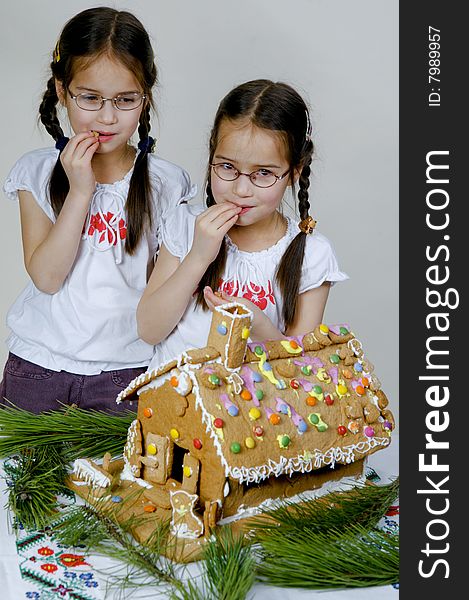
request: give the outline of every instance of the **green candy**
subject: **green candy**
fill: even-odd
[[[313,387],[313,391],[317,394],[321,394],[322,392],[323,391],[321,386],[320,385],[316,385]]]
[[[230,447],[231,452],[235,454],[236,454],[240,453],[241,449],[241,445],[237,442],[233,442]]]
[[[290,444],[291,440],[289,436],[287,435],[283,435],[281,439],[281,445],[282,447],[286,447]]]
[[[340,327],[339,330],[341,335],[346,335],[350,332],[344,327]]]
[[[332,354],[330,357],[330,362],[334,364],[338,364],[340,361],[340,357],[336,354]]]
[[[254,351],[256,355],[260,356],[261,355],[263,354],[263,350],[261,346],[256,346]]]
[[[258,400],[262,400],[264,396],[263,390],[257,389],[255,393],[256,397]]]
[[[306,375],[310,375],[312,370],[311,367],[312,366],[306,365],[308,366],[304,366],[301,368],[301,372]]]
[[[216,375],[213,374],[209,376],[209,382],[215,385],[219,385],[220,381],[219,377]]]
[[[309,420],[311,424],[315,424],[319,423],[319,418],[317,414],[313,413],[312,413],[308,416],[308,420]]]

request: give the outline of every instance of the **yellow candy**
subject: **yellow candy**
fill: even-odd
[[[245,340],[249,338],[250,331],[248,327],[244,327],[242,330],[242,332],[241,336],[243,340]]]
[[[252,437],[248,437],[245,439],[245,443],[246,447],[250,449],[254,448],[256,444],[253,438]]]
[[[249,416],[251,420],[256,420],[260,418],[261,416],[261,411],[257,408],[251,408],[249,412]]]
[[[155,455],[157,453],[157,449],[155,444],[152,443],[147,446],[147,453],[151,455]]]
[[[346,386],[341,384],[340,383],[337,387],[337,393],[341,395],[345,395],[347,392],[348,391]]]
[[[179,433],[177,429],[174,428],[170,430],[170,434],[173,439],[175,440],[179,438]]]
[[[320,324],[319,327],[320,331],[324,334],[325,334],[329,333],[329,329],[327,325],[324,324]]]
[[[191,477],[192,473],[192,469],[190,467],[186,466],[184,466],[183,469],[183,473],[184,477],[188,478]]]

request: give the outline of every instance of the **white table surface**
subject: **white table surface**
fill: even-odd
[[[4,492],[6,488],[5,481],[0,477],[1,506],[0,511],[0,599],[5,600],[20,600],[30,598],[38,600],[53,598],[69,600],[69,595],[64,591],[37,597],[31,591],[32,587],[30,583],[23,581],[20,574],[19,561],[15,541],[15,536],[11,531],[9,523],[10,516],[4,508],[7,498]],[[256,584],[251,590],[247,597],[256,600],[301,600],[313,598],[324,600],[398,600],[399,594],[398,590],[391,586],[327,591],[307,591],[295,588],[278,588]],[[398,463],[399,435],[395,434],[389,447],[372,455],[369,459],[368,465],[376,470],[380,476],[382,483],[387,483],[389,479],[398,475]],[[113,591],[106,591],[106,583],[100,572],[108,570],[110,565],[110,559],[104,557],[91,555],[86,557],[96,571],[95,576],[99,584],[98,588],[90,591],[97,600],[122,600],[123,596]],[[124,598],[139,599],[155,597],[157,592],[161,593],[161,588],[147,586],[141,591],[125,594]],[[188,565],[188,571],[190,575],[196,576],[198,572],[198,564]]]

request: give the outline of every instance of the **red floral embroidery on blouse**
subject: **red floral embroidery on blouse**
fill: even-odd
[[[275,298],[273,292],[272,284],[269,279],[267,283],[267,290],[263,287],[252,282],[241,287],[238,281],[234,280],[226,282],[221,279],[217,289],[231,296],[239,296],[247,299],[257,306],[262,310],[265,310],[269,302],[275,306]]]
[[[114,213],[108,211],[106,214],[102,215],[98,213],[91,215],[89,223],[88,232],[87,232],[89,236],[93,236],[97,232],[101,234],[98,239],[99,243],[106,241],[110,244],[116,245],[118,237],[123,241],[126,237],[127,230],[125,221],[122,217],[118,223],[117,231],[114,224],[109,224],[114,217]]]

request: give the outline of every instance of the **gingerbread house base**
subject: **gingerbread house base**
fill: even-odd
[[[132,534],[138,542],[143,544],[153,535],[156,523],[168,521],[172,524],[164,556],[176,562],[185,563],[201,560],[205,543],[211,536],[222,528],[228,527],[237,535],[249,535],[251,521],[266,511],[278,507],[310,501],[315,498],[334,491],[345,490],[364,481],[363,474],[365,459],[346,465],[338,465],[333,469],[328,467],[300,477],[292,477],[287,493],[281,497],[256,505],[251,502],[240,507],[236,514],[217,520],[218,510],[210,511],[208,506],[204,512],[196,504],[188,493],[181,489],[181,483],[169,479],[164,488],[152,489],[143,487],[137,483],[121,481],[124,460],[116,460],[104,465],[108,471],[89,461],[81,461],[82,465],[87,463],[89,476],[88,483],[82,470],[80,477],[72,476],[68,481],[68,487],[89,504],[100,510],[113,510],[119,522],[125,522],[134,516],[139,524],[132,530]],[[110,478],[102,477],[101,482],[109,481],[109,485],[102,487],[96,484],[97,478],[92,475],[92,470],[103,475],[107,472]],[[188,537],[179,535],[184,529],[194,532],[199,537]]]

